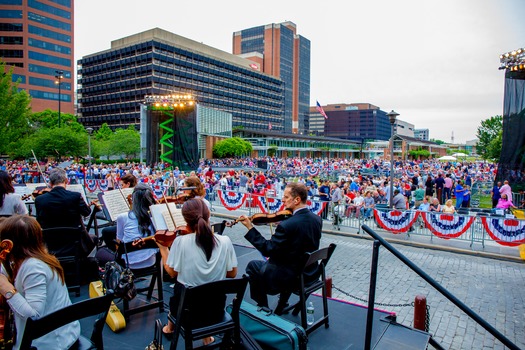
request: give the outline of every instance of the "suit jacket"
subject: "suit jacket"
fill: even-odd
[[[319,249],[322,227],[322,219],[306,208],[298,211],[291,217],[283,221],[276,227],[274,235],[268,240],[263,237],[256,228],[250,229],[245,236],[248,241],[265,256],[269,258],[265,272],[265,279],[274,281],[282,285],[283,282],[288,285],[295,283],[298,274],[302,267],[305,252],[311,252]],[[312,278],[317,278],[317,269],[314,265],[306,274],[312,276]]]
[[[47,193],[39,196],[35,199],[36,217],[42,228],[65,227],[77,227],[82,224],[82,220],[81,216],[87,216],[91,213],[91,209],[84,200],[80,193],[69,191],[59,185]]]

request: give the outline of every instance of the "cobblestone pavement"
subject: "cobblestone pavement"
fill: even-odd
[[[518,346],[525,349],[525,264],[518,262],[499,260],[444,251],[394,244],[397,249],[444,287]],[[505,349],[502,343],[476,323],[421,278],[382,247],[380,251],[376,295],[376,303],[391,304],[409,304],[414,301],[415,295],[425,295],[430,309],[430,332],[443,347],[450,349]],[[327,273],[332,276],[334,287],[332,297],[367,305],[353,296],[367,301],[370,273],[370,267],[373,241],[324,233],[321,246],[336,243],[337,247],[327,268]],[[413,322],[413,307],[395,307],[377,305],[378,308],[396,312],[400,323],[411,327]],[[251,245],[243,237],[246,231],[245,227],[239,224],[223,232],[235,243],[243,245]],[[270,228],[262,226],[260,230],[267,238],[270,234]],[[324,221],[324,227],[330,229],[329,221]],[[219,221],[223,218],[215,217],[213,221]]]

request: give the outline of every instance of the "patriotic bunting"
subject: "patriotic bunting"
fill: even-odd
[[[510,219],[502,218],[495,218],[481,217],[482,223],[485,229],[493,240],[501,245],[510,246],[516,246],[525,243],[525,220]]]
[[[270,214],[271,213],[275,213],[276,212],[284,209],[284,206],[281,200],[282,199],[275,198],[273,197],[257,196],[257,204],[262,213],[268,213],[268,209]],[[255,197],[254,195],[252,198]]]
[[[315,201],[307,200],[307,205],[309,210],[315,214],[318,215],[322,214],[321,213],[328,203],[329,202],[324,201],[324,202],[319,201]]]
[[[399,233],[407,232],[408,230],[413,224],[418,216],[419,212],[415,211],[403,211],[395,210],[387,212],[381,211],[374,209],[374,215],[378,224],[384,229],[396,234]]]
[[[109,186],[108,185],[108,181],[106,180],[97,180],[98,182],[98,186],[100,190],[104,192],[105,191],[107,191]]]
[[[91,179],[86,179],[85,182],[85,187],[88,191],[92,193],[96,191],[98,187],[97,180]]]
[[[218,197],[225,208],[231,211],[240,208],[244,203],[247,197],[248,196],[244,193],[235,192],[229,191],[217,190]]]
[[[314,177],[318,175],[319,173],[319,168],[311,166],[310,166],[306,168],[306,173],[308,176],[312,176]]]
[[[441,238],[447,239],[459,237],[470,228],[474,221],[475,217],[448,214],[442,213],[420,212],[427,227],[433,234]]]

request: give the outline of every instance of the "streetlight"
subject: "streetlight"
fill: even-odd
[[[55,78],[58,80],[54,82],[58,85],[58,125],[60,129],[61,123],[61,82],[64,77],[63,76],[63,71],[55,70],[56,76],[55,74]]]
[[[91,158],[91,135],[93,131],[93,128],[89,127],[85,129],[88,133],[88,158],[89,156],[88,162],[89,166],[90,180],[92,177]]]
[[[391,137],[390,160],[390,186],[389,201],[389,205],[393,210],[393,189],[394,167],[394,125],[396,121],[396,119],[399,114],[393,110],[386,115],[388,116],[391,126]]]

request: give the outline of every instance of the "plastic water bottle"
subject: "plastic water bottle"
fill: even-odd
[[[307,325],[312,325],[314,322],[314,312],[315,310],[312,302],[309,302],[309,303],[306,309],[307,317]]]

